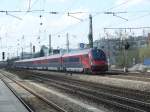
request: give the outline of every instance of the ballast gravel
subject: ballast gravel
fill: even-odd
[[[59,75],[65,77],[67,77],[80,80],[92,82],[99,84],[102,84],[109,85],[117,87],[126,88],[137,90],[150,92],[150,82],[141,81],[139,80],[140,81],[136,80],[122,79],[115,78],[109,77],[108,78],[105,74],[105,76],[95,75],[91,75],[75,74],[69,74],[56,72],[44,71],[35,71],[33,72],[37,72],[45,74],[53,75],[56,74],[54,75]]]

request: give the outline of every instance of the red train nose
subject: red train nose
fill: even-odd
[[[106,65],[107,64],[106,61],[100,60],[93,60],[92,63],[94,65]]]
[[[108,70],[108,66],[106,61],[93,61],[91,68],[91,69],[93,72],[102,71],[107,71]]]

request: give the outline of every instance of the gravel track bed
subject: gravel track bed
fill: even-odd
[[[110,91],[114,93],[115,94],[117,94],[123,96],[127,96],[128,94],[129,98],[131,93],[132,98],[135,98],[136,100],[137,96],[140,96],[141,100],[146,101],[147,101],[148,98],[149,100],[149,92],[147,93],[146,91],[145,93],[137,90],[131,89],[122,88],[109,85],[101,84],[96,85],[96,83],[92,83],[91,81],[91,83],[87,82],[85,83],[84,81],[78,82],[78,79],[77,81],[73,79],[75,78],[71,76],[66,76],[66,74],[64,78],[64,75],[58,76],[50,74],[50,75],[45,74],[45,73],[43,74],[44,73],[40,71],[40,73],[43,73],[41,74],[43,75],[37,74],[37,75],[43,76],[48,78],[48,77],[52,79],[52,78],[56,80],[60,80],[71,84],[72,83],[74,83],[79,86],[83,85],[87,87],[85,88],[89,88],[92,89],[90,88],[97,90],[106,92],[110,92]],[[72,79],[74,80],[70,80],[70,78]],[[36,76],[36,73],[34,73],[35,74]],[[31,73],[33,73],[32,71]]]
[[[147,96],[146,98],[142,97],[144,98],[143,101],[147,99]],[[68,82],[68,85],[70,82],[70,85],[72,81]],[[65,83],[67,81],[66,79]],[[82,85],[77,85],[80,86]],[[28,73],[28,72],[27,71],[27,73]],[[56,79],[56,76],[55,77]],[[52,78],[52,77],[51,76],[51,78]],[[54,77],[53,76],[53,78],[54,78]],[[57,78],[58,80],[58,77]],[[60,77],[59,76],[59,78],[60,78]],[[61,79],[61,81],[62,81],[62,80]],[[64,81],[64,80],[63,79],[63,81]],[[69,80],[68,79],[68,81],[69,81]],[[117,94],[117,93],[116,92],[116,94]],[[135,94],[135,96],[136,96],[136,95]],[[149,96],[148,97],[149,99]]]
[[[88,104],[86,105],[86,103],[89,103],[85,101],[83,102],[85,103],[80,103],[80,102],[83,100],[79,98],[80,101],[79,101],[79,104],[75,103],[77,104],[71,103],[73,102],[68,101],[65,99],[61,97],[60,99],[57,95],[51,93],[46,90],[47,91],[40,89],[42,88],[39,88],[34,85],[35,83],[35,81],[33,85],[32,81],[28,81],[32,83],[29,83],[25,81],[23,83],[32,88],[33,88],[34,92],[35,90],[36,92],[41,94],[48,99],[50,99],[55,103],[56,103],[62,107],[66,110],[68,110],[68,112],[111,112],[109,111],[106,109],[105,109],[102,107],[97,108],[98,107],[97,105],[97,107],[96,106],[91,106]],[[22,77],[20,78],[23,78],[27,80],[31,80],[29,79],[33,80],[30,76],[29,78],[27,72],[25,76],[22,72],[21,75],[17,75],[20,76]],[[49,89],[53,89],[48,87],[47,87]],[[88,105],[89,107],[87,109],[87,106]],[[100,111],[100,110],[104,110],[105,111]],[[76,101],[75,99],[74,103]],[[96,108],[95,109],[94,107],[96,107]],[[61,90],[60,92],[62,92]],[[70,97],[69,95],[68,97]],[[86,108],[84,108],[85,106]],[[39,86],[39,83],[38,84]],[[43,87],[43,84],[42,85]],[[83,106],[80,106],[81,105]]]
[[[10,84],[12,84],[10,86],[16,91],[27,105],[35,112],[59,112],[57,111],[48,105],[47,104],[36,97],[21,87],[19,86],[18,85],[7,78],[3,79]]]
[[[66,75],[66,73],[55,72],[47,71],[40,71],[34,70],[34,72],[45,74],[54,75],[52,74],[58,75],[63,77],[67,77],[79,80],[88,81],[93,83],[102,84],[110,86],[110,85],[116,87],[125,88],[132,89],[140,91],[150,92],[150,82],[146,82],[142,81],[123,79],[108,77],[110,75],[106,76],[108,75],[103,76],[95,75],[91,76],[93,75],[87,75],[71,74],[73,75],[69,74]]]
[[[26,90],[15,83],[13,82],[9,79],[5,77],[5,80],[7,80],[7,82],[11,83],[11,86],[19,95],[28,106],[32,108],[31,109],[35,112],[61,112],[57,110],[53,107],[49,105],[45,102],[38,98],[32,94],[30,93]],[[14,75],[7,72],[4,72],[8,74],[6,75],[12,78],[12,79],[16,79],[24,85],[28,85],[27,84],[33,82],[31,81],[25,81],[20,79]],[[28,87],[30,86],[26,86]]]
[[[94,107],[99,108],[106,111],[107,112],[107,111],[110,112],[110,111],[114,112],[112,111],[116,112],[120,112],[120,109],[113,108],[115,107],[110,105],[109,105],[103,102],[104,103],[101,102],[100,104],[99,102],[94,100],[91,96],[90,100],[89,97],[81,95],[82,94],[77,94],[76,90],[74,89],[73,88],[73,92],[69,86],[69,88],[59,85],[53,83],[55,82],[50,82],[52,83],[45,81],[41,81],[44,83],[56,89],[56,90],[62,92],[60,93],[65,93],[71,97],[75,99],[77,99],[85,103],[86,104],[90,105],[94,105]],[[36,80],[35,77],[34,79]],[[38,78],[37,80],[39,80]]]
[[[99,92],[103,91],[105,93],[112,93],[116,95],[118,95],[124,97],[128,96],[128,97],[136,100],[140,100],[146,102],[146,101],[149,102],[150,97],[149,93],[145,94],[147,93],[143,94],[143,92],[132,90],[124,89],[120,88],[116,88],[109,86],[101,85],[97,85],[87,82],[79,82],[75,80],[75,81],[73,80],[60,78],[60,77],[47,76],[44,78],[49,78],[49,82],[56,81],[58,80],[66,85],[72,85],[78,87],[86,88],[87,89],[91,89],[91,91],[94,90],[95,92]],[[44,76],[39,75],[42,77]]]
[[[143,75],[139,74],[130,74],[130,73],[126,75],[115,75],[107,76],[105,77],[115,78],[122,79],[133,80],[137,81],[150,82],[150,75],[142,74]]]
[[[91,107],[91,109],[83,108],[87,106],[83,106],[85,105],[81,103],[80,102],[79,100],[79,104],[74,103],[78,100],[75,100],[75,102],[70,102],[72,101],[66,100],[65,96],[66,97],[65,95],[61,97],[58,96],[56,92],[56,94],[52,93],[48,92],[50,91],[45,91],[42,90],[35,86],[37,84],[32,84],[34,83],[30,84],[26,84],[29,86],[33,88],[34,88],[35,91],[41,94],[43,94],[43,92],[44,92],[44,96],[48,99],[50,99],[55,103],[59,105],[69,112],[100,112],[100,109],[99,111],[93,108],[93,110]],[[70,98],[68,95],[67,97],[70,99]],[[49,86],[48,89],[50,89]],[[88,107],[90,108],[90,106]]]

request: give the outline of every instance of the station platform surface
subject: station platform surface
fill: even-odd
[[[4,83],[0,78],[0,112],[29,112],[19,100],[12,92]]]

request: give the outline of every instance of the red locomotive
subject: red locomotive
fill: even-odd
[[[107,59],[105,53],[100,49],[94,48],[92,49],[87,49],[72,53],[65,54],[61,55],[53,55],[44,57],[28,59],[17,61],[14,64],[15,67],[18,68],[35,69],[51,70],[66,71],[81,72],[88,73],[103,72],[108,70],[108,66]]]

